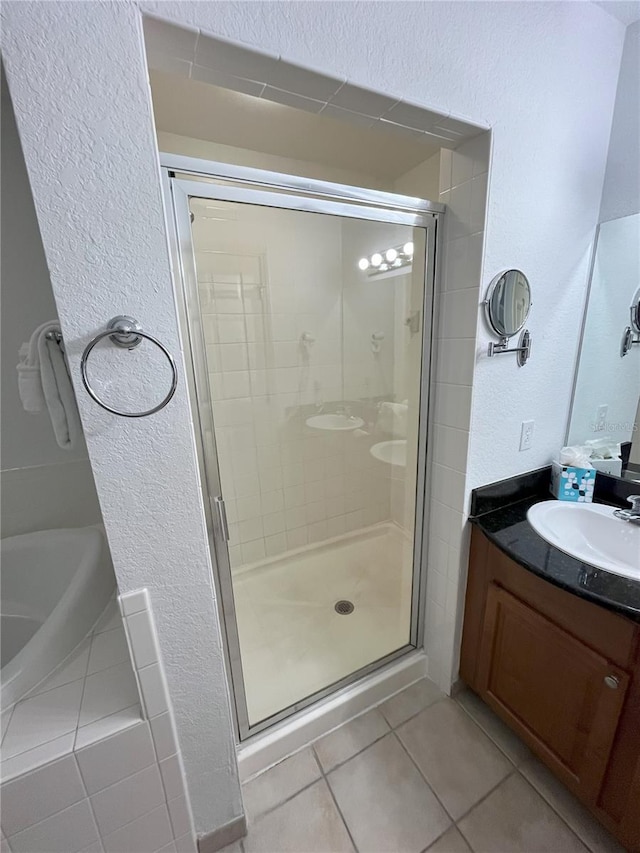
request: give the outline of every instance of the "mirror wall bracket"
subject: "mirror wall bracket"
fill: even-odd
[[[628,325],[623,332],[620,355],[621,357],[625,357],[631,349],[633,345],[640,345],[640,335],[635,335],[633,329]]]
[[[488,356],[492,357],[499,354],[513,352],[517,353],[517,362],[519,366],[524,366],[529,358],[531,353],[531,336],[528,330],[524,329],[520,338],[520,343],[518,347],[509,348],[509,338],[505,336],[501,337],[499,342],[490,342],[488,346]]]
[[[640,344],[640,287],[634,294],[630,308],[630,325],[624,329],[623,335],[621,343],[620,356],[625,357],[634,345]]]

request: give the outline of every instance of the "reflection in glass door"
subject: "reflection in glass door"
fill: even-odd
[[[421,542],[416,535],[416,510],[421,518],[424,483],[417,470],[424,424],[423,361],[427,243],[432,247],[433,214],[386,213],[336,202],[302,199],[297,210],[295,197],[174,178],[173,192],[183,272],[207,485],[211,498],[223,497],[226,521],[220,517],[216,545],[241,735],[279,718],[382,660],[417,645],[417,591]]]

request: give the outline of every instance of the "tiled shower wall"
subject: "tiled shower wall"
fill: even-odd
[[[439,300],[437,307],[437,356],[434,413],[431,434],[433,438],[433,458],[430,507],[425,644],[429,660],[429,675],[446,690],[457,676],[459,647],[468,557],[469,537],[466,500],[466,476],[473,376],[476,359],[476,341],[482,272],[482,256],[490,145],[490,134],[486,132],[468,141],[455,151],[442,151],[440,201],[448,205],[442,244],[443,252]]]
[[[370,279],[357,269],[357,258],[411,238],[409,228],[397,233],[397,227],[314,215],[303,221],[301,213],[267,210],[202,200],[193,203],[196,261],[219,465],[230,528],[230,557],[234,568],[390,519],[392,496],[391,468],[370,456],[369,446],[383,439],[376,427],[378,401],[395,399],[398,370],[394,362],[398,334],[405,335],[404,318],[394,316],[397,289],[408,276]],[[366,421],[362,430],[342,433],[314,430],[304,425],[306,418],[320,411],[332,411],[344,404]],[[384,335],[379,352],[372,352],[372,333]],[[407,382],[401,382],[401,394],[407,394]]]

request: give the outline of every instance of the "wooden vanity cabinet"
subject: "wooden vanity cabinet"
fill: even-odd
[[[529,572],[497,549],[479,529],[473,528],[460,665],[461,678],[525,741],[534,753],[572,790],[629,850],[640,851],[640,624],[559,588]]]

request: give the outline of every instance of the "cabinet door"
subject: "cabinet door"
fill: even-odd
[[[588,801],[595,802],[602,781],[629,679],[626,673],[546,618],[497,585],[491,584],[488,590],[478,667],[479,687],[484,699],[570,787]]]

